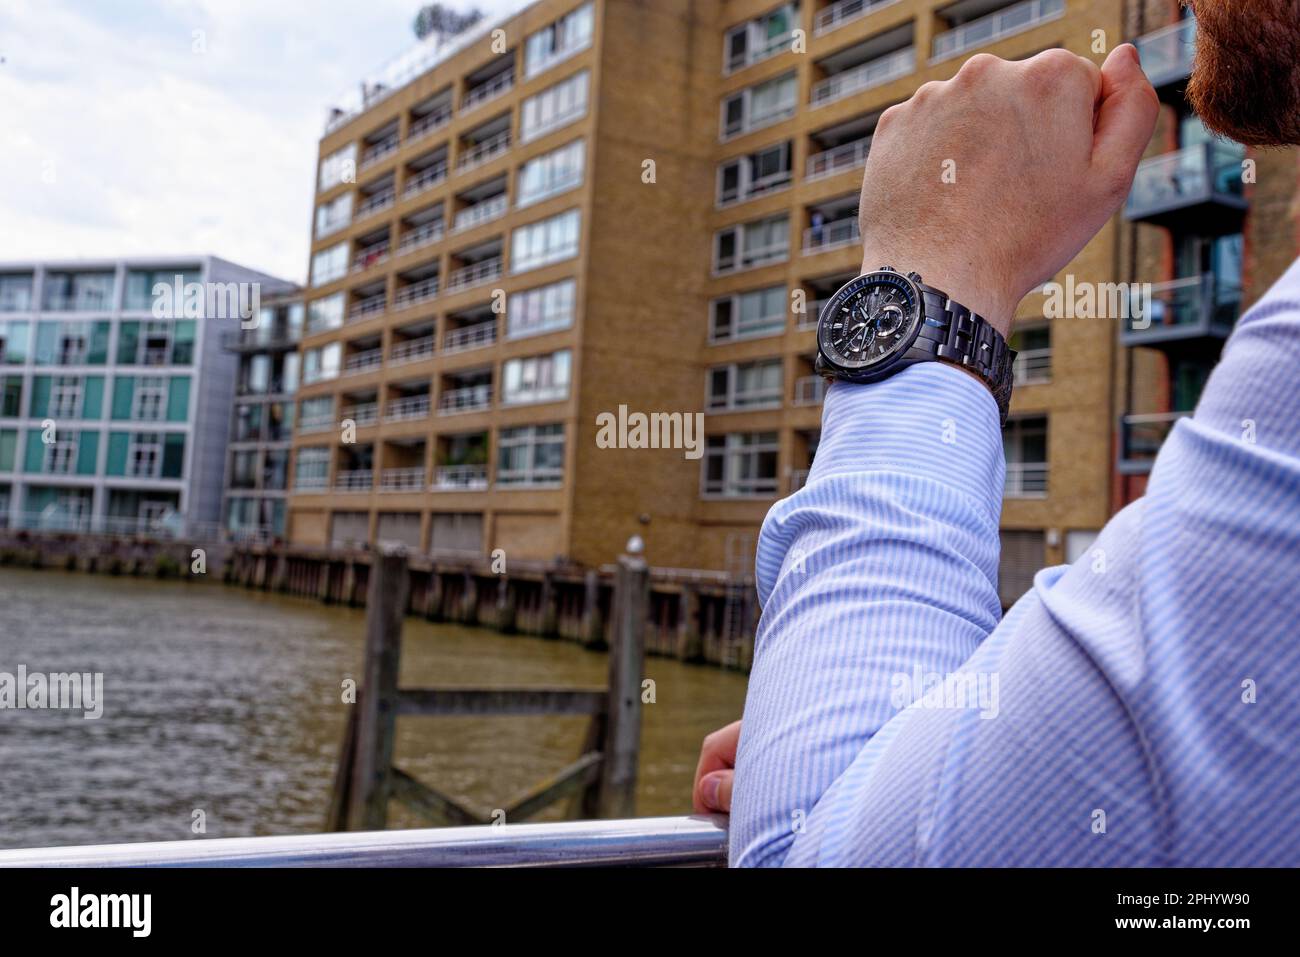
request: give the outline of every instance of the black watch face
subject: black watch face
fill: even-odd
[[[908,350],[916,336],[922,318],[917,288],[902,274],[876,272],[859,277],[840,290],[827,305],[819,320],[818,333],[819,346],[824,356],[834,365],[849,371],[865,371],[884,366],[893,358]]]

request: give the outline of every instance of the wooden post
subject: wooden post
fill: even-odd
[[[442,608],[443,600],[443,583],[442,576],[435,564],[430,571],[429,581],[425,592],[423,613],[425,618],[431,621],[440,621],[443,616]]]
[[[600,583],[599,574],[595,569],[590,569],[586,572],[585,579],[584,608],[582,622],[582,641],[585,647],[592,648],[603,647],[605,643],[603,622],[599,602]]]
[[[700,605],[698,588],[694,583],[688,582],[683,585],[679,598],[678,619],[678,635],[676,657],[685,662],[696,662],[704,658],[699,623],[699,611]]]
[[[495,627],[500,631],[507,634],[514,633],[517,628],[517,598],[509,586],[509,579],[504,575],[499,578],[498,585],[496,607],[496,620]]]
[[[607,818],[630,818],[635,816],[635,795],[641,723],[641,701],[646,622],[649,593],[649,569],[644,559],[635,555],[622,555],[618,560],[609,669],[609,724],[606,753],[601,772],[600,814]]]
[[[463,592],[461,598],[458,621],[472,626],[478,624],[478,585],[477,580],[472,570],[468,568],[463,572]]]
[[[554,573],[546,570],[543,577],[540,602],[541,606],[541,614],[540,633],[541,637],[550,639],[558,636],[558,599]]]
[[[375,555],[371,568],[367,600],[363,695],[356,706],[360,709],[356,757],[350,800],[349,820],[354,829],[379,830],[386,826],[387,808],[392,786],[392,765],[402,624],[407,605],[409,581],[405,551]]]

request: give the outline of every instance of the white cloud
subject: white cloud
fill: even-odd
[[[112,4],[70,0],[6,0],[0,19],[0,101],[5,104],[5,122],[0,128],[0,261],[24,258],[209,253],[298,282],[305,279],[318,143],[330,98],[415,42],[410,27],[420,0],[370,0],[363,5],[337,0],[120,0]],[[522,8],[523,0],[491,0],[477,4],[490,12]]]

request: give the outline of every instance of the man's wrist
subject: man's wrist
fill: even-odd
[[[1009,338],[1012,319],[1020,297],[1001,288],[1006,285],[994,270],[977,267],[976,263],[957,260],[941,261],[931,253],[915,252],[910,254],[895,247],[865,247],[862,272],[866,273],[878,270],[882,264],[891,264],[901,272],[917,272],[926,284],[940,290],[952,300],[982,317],[1005,338]]]

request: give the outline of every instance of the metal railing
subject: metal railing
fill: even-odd
[[[1139,53],[1142,67],[1152,85],[1157,87],[1186,78],[1190,75],[1197,32],[1196,19],[1188,18],[1147,34],[1134,42]]]
[[[1193,414],[1187,410],[1170,412],[1129,414],[1122,416],[1120,426],[1120,451],[1118,471],[1124,474],[1139,474],[1150,470],[1164,442],[1178,420]]]
[[[931,63],[956,56],[972,48],[989,44],[1008,36],[1028,30],[1063,15],[1065,11],[1065,0],[1028,0],[1026,2],[1007,7],[934,36]]]
[[[398,343],[393,346],[389,359],[390,365],[399,365],[423,360],[432,357],[436,350],[436,340],[434,334]]]
[[[378,405],[375,401],[354,406],[343,410],[340,414],[340,423],[351,420],[358,427],[372,426],[378,422]]]
[[[384,492],[416,492],[423,491],[425,480],[425,470],[420,466],[410,468],[394,468],[382,470],[380,490]]]
[[[0,867],[164,867],[186,866],[227,867],[494,867],[633,866],[725,866],[727,862],[726,817],[690,816],[378,831],[8,850],[0,852]]]
[[[486,82],[467,90],[461,104],[460,113],[464,114],[496,99],[508,92],[514,85],[514,75],[513,70],[507,70]]]
[[[373,145],[363,150],[360,158],[359,169],[364,170],[376,164],[396,152],[400,145],[398,137],[394,136],[390,138]]]
[[[384,418],[385,422],[399,422],[416,420],[426,418],[429,414],[431,406],[430,398],[427,394],[407,397],[389,402]]]
[[[810,101],[814,107],[834,102],[848,96],[886,83],[912,72],[915,68],[915,51],[913,47],[905,47],[829,77],[813,86]]]
[[[382,366],[383,360],[383,353],[382,348],[375,348],[355,353],[345,360],[343,375],[354,375],[372,371]]]
[[[865,138],[844,144],[808,157],[805,176],[805,181],[813,181],[842,172],[861,167],[866,164],[872,140],[871,135]]]
[[[405,234],[399,242],[397,254],[402,255],[439,241],[444,236],[444,224],[440,219],[430,221]]]
[[[1210,141],[1149,158],[1141,162],[1137,169],[1125,208],[1125,216],[1130,219],[1140,219],[1155,213],[1219,199],[1244,206],[1244,182],[1241,165],[1244,155],[1241,147],[1216,141]]]
[[[497,324],[494,320],[452,330],[444,334],[443,350],[445,354],[467,351],[472,349],[484,347],[495,343],[497,338]]]
[[[412,143],[436,131],[445,127],[450,123],[453,114],[449,107],[429,113],[410,125],[407,136],[407,144]]]
[[[404,287],[397,292],[394,301],[394,309],[398,310],[406,308],[428,301],[437,297],[439,290],[439,278],[435,276]]]
[[[440,397],[438,408],[441,414],[486,410],[491,407],[491,386],[485,384],[444,390]]]
[[[817,12],[814,21],[814,35],[820,36],[885,7],[892,5],[898,0],[841,0]]]
[[[453,232],[459,232],[473,228],[503,216],[508,211],[508,197],[504,192],[496,196],[485,199],[456,213],[453,223]]]
[[[511,131],[507,129],[495,135],[474,145],[460,156],[457,165],[457,172],[464,172],[485,164],[495,158],[508,152],[511,144]]]
[[[1012,498],[1032,498],[1046,495],[1048,488],[1049,465],[1045,463],[1007,463],[1004,496]]]
[[[490,259],[464,266],[452,271],[449,276],[446,290],[448,294],[476,287],[495,280],[501,277],[503,266],[502,258],[498,256]]]
[[[805,230],[803,240],[803,250],[804,254],[824,252],[836,248],[858,242],[860,238],[858,218],[854,217],[811,227]]]
[[[421,171],[404,186],[403,197],[408,199],[432,188],[447,179],[447,166],[445,162],[429,167]]]
[[[383,292],[373,296],[354,302],[348,312],[348,321],[352,322],[361,320],[384,312],[386,308],[386,296]]]
[[[1052,350],[1048,348],[1030,350],[1023,350],[1019,352],[1012,365],[1013,385],[1017,386],[1050,382],[1051,376],[1051,358]]]
[[[796,330],[816,330],[821,312],[829,299],[809,301],[805,303],[805,312],[796,315]]]
[[[476,465],[441,466],[436,469],[432,491],[462,490],[482,490],[488,488],[488,466],[480,464]]]
[[[396,199],[396,192],[390,189],[370,197],[358,206],[354,220],[359,221],[376,214],[393,206]]]
[[[352,273],[358,273],[382,264],[389,259],[390,246],[386,240],[363,248],[358,251],[353,260]]]
[[[365,470],[349,470],[341,471],[337,474],[334,485],[335,490],[355,492],[372,490],[373,486],[373,470]]]

